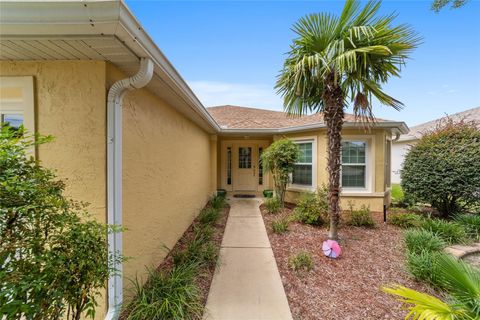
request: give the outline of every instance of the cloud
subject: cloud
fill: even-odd
[[[437,90],[432,90],[425,92],[429,95],[435,96],[440,95],[450,94],[459,92],[459,90],[451,88],[448,84],[444,84],[440,87],[442,88],[437,88]]]
[[[283,106],[282,100],[280,96],[276,95],[275,90],[271,86],[263,84],[253,84],[233,83],[214,81],[188,81],[189,85],[205,107],[230,104],[231,105],[247,106],[273,110],[282,110]]]

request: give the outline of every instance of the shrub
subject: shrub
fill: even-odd
[[[0,130],[0,315],[6,319],[55,319],[59,318],[76,319],[83,315],[93,318],[95,313],[96,300],[110,275],[115,271],[108,266],[109,259],[114,264],[121,261],[121,256],[108,255],[107,232],[114,232],[119,230],[99,223],[89,217],[86,205],[69,199],[63,195],[65,184],[57,179],[53,171],[43,167],[32,158],[27,156],[26,151],[35,145],[33,137],[28,135],[22,127],[16,131],[5,125]],[[48,142],[52,138],[36,136],[37,144]]]
[[[289,257],[288,263],[289,267],[295,271],[310,271],[313,269],[314,263],[313,265],[313,260],[311,256],[308,252],[304,251],[301,251],[296,254],[292,256]]]
[[[184,249],[173,253],[172,254],[174,265],[179,266],[179,265],[188,264],[194,263],[199,265],[208,264],[212,264],[216,262],[217,257],[218,253],[216,249],[211,240],[213,233],[213,229],[207,225],[202,227],[197,227],[194,232],[194,235],[192,240],[188,242]]]
[[[287,219],[283,218],[279,219],[275,220],[277,221],[272,221],[272,229],[274,233],[280,234],[284,233],[288,231],[289,223],[289,222]]]
[[[174,320],[189,319],[200,319],[202,315],[203,305],[200,300],[200,292],[195,280],[198,275],[199,270],[197,264],[192,263],[176,266],[170,271],[159,272],[155,270],[149,270],[149,279],[144,286],[137,279],[134,283],[134,287],[135,299],[126,307],[129,312],[127,320],[141,320],[146,319],[159,320],[170,319]]]
[[[441,238],[434,233],[428,230],[418,229],[411,229],[406,231],[404,235],[404,239],[407,250],[411,253],[420,254],[423,250],[430,251],[441,251],[445,247],[445,243],[442,238]]]
[[[213,209],[221,209],[225,206],[226,200],[227,199],[223,196],[219,195],[215,195],[210,198],[209,203]]]
[[[402,228],[406,228],[419,227],[424,219],[422,217],[416,214],[408,213],[403,214],[401,213],[394,213],[396,214],[391,214],[387,215],[388,223]]]
[[[438,288],[440,285],[438,279],[438,271],[436,268],[438,259],[443,253],[435,251],[422,250],[418,253],[412,252],[407,252],[407,268],[410,273],[415,277],[415,279],[427,282],[433,286]]]
[[[406,194],[411,196],[418,201],[428,203],[441,212],[445,218],[459,211],[461,207],[478,205],[480,201],[480,147],[480,131],[473,123],[455,122],[448,120],[438,125],[434,130],[424,134],[422,138],[414,145],[410,149],[405,158],[403,167],[401,171],[402,187]]]
[[[473,239],[477,241],[480,240],[480,215],[466,214],[461,214],[463,215],[459,215],[455,216],[454,221],[460,225],[464,228],[469,238]]]
[[[294,215],[296,220],[306,224],[316,225],[320,225],[324,224],[328,215],[328,211],[327,190],[325,186],[317,191],[317,193],[308,192],[303,194],[296,207],[294,210]]]
[[[353,204],[351,203],[346,224],[351,226],[362,227],[372,228],[375,227],[375,223],[371,214],[369,206],[362,205],[360,209],[358,210],[354,210],[353,208]]]
[[[275,197],[271,198],[267,198],[264,203],[265,205],[265,207],[268,213],[273,214],[277,213],[279,212],[281,208],[281,204],[279,198]]]
[[[276,196],[280,199],[280,204],[283,208],[286,187],[290,180],[290,176],[299,157],[300,153],[298,145],[291,140],[287,139],[282,139],[274,142],[261,154],[261,159],[265,172],[271,172],[274,182]]]
[[[423,221],[420,228],[431,231],[444,240],[447,244],[462,243],[467,240],[467,236],[466,232],[462,226],[457,223],[453,222],[445,221],[446,220],[428,218]]]
[[[219,209],[212,207],[210,208],[205,208],[201,210],[199,215],[198,217],[198,221],[203,224],[210,224],[215,223],[218,219],[221,213],[220,209]]]

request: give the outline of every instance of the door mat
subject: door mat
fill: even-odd
[[[257,196],[250,194],[235,194],[234,197],[237,198],[254,198]]]

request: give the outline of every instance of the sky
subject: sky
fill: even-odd
[[[340,13],[344,2],[339,0],[292,1],[138,1],[127,0],[127,4],[147,32],[187,82],[205,107],[228,104],[283,111],[282,97],[276,94],[275,82],[292,41],[296,37],[290,27],[302,16],[318,12]],[[387,1],[382,2],[381,13],[386,14],[396,12],[398,16],[394,23],[408,23],[423,38],[423,42],[412,54],[401,74],[401,78],[393,78],[384,87],[385,91],[405,104],[404,109],[400,112],[374,102],[374,112],[377,117],[405,122],[411,126],[454,113],[480,106],[480,0],[471,0],[464,7],[453,10],[445,7],[439,14],[430,10],[430,1]]]

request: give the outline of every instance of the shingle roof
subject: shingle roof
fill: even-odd
[[[447,117],[455,121],[459,121],[463,120],[468,121],[474,121],[480,124],[480,107],[477,107],[450,115],[437,119],[415,126],[411,127],[409,133],[401,136],[400,141],[406,141],[419,139],[426,131],[434,129],[437,124],[441,121],[445,120]]]
[[[247,107],[228,105],[223,106],[208,107],[207,110],[222,128],[237,129],[264,129],[285,128],[306,125],[324,123],[322,113],[302,116],[289,116],[283,112]],[[345,122],[355,122],[355,117],[351,114],[345,114]],[[377,119],[378,122],[386,122],[389,120]]]

